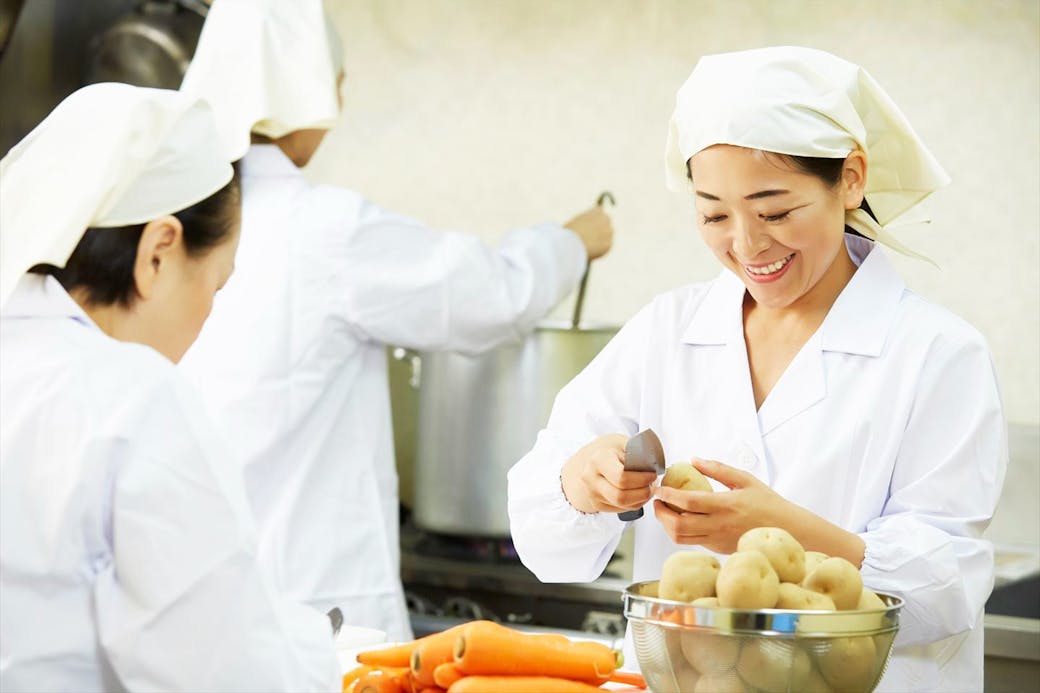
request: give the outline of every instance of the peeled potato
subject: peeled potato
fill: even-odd
[[[805,576],[806,570],[804,549],[792,535],[784,529],[772,527],[758,527],[745,532],[738,541],[737,550],[742,551],[758,550],[766,556],[782,582],[799,583]]]
[[[830,611],[836,610],[834,602],[827,596],[804,588],[797,584],[782,582],[779,586],[776,608],[782,609],[801,610]]]
[[[748,688],[736,673],[727,673],[729,674],[701,676],[692,692],[694,693],[747,693]]]
[[[757,551],[738,552],[732,554],[719,571],[716,588],[720,606],[728,608],[750,609],[774,608],[778,597],[779,580],[774,570],[764,555]]]
[[[748,641],[741,650],[738,660],[737,671],[743,680],[756,689],[770,693],[785,693],[789,691],[802,691],[812,669],[812,664],[808,654],[793,642],[777,639],[762,639]]]
[[[700,551],[684,550],[673,553],[664,563],[658,591],[661,598],[671,600],[690,602],[703,597],[715,596],[716,582],[720,569],[719,561],[712,555]]]
[[[706,478],[690,463],[681,462],[669,465],[661,481],[662,485],[681,490],[692,491],[714,491]],[[682,512],[681,508],[665,503],[667,507],[676,512]]]
[[[709,607],[713,608],[719,606],[718,597],[702,597],[692,601],[692,605],[696,607]]]
[[[883,600],[874,592],[867,588],[863,588],[856,609],[861,610],[866,610],[883,609],[887,608]]]
[[[846,690],[863,691],[868,690],[876,675],[876,648],[872,636],[861,636],[848,638],[839,638],[830,642],[827,651],[817,655],[817,662],[823,677],[835,690],[842,691]]]
[[[810,673],[801,693],[834,693],[834,689],[829,685],[816,668],[813,668]]]
[[[741,637],[719,634],[708,631],[700,631],[690,630],[682,633],[680,642],[683,653],[687,662],[698,672],[703,675],[718,675],[732,670],[736,665],[740,649]]]
[[[830,557],[822,552],[813,551],[805,551],[805,575],[807,576],[823,561]],[[804,585],[804,578],[803,580],[803,587]]]
[[[855,609],[858,604],[863,587],[860,572],[848,561],[839,557],[830,557],[823,561],[804,579],[803,586],[807,589],[830,597],[833,601],[838,610],[846,610]]]

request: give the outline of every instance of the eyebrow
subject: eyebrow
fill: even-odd
[[[772,189],[755,192],[744,197],[745,200],[753,200],[780,195],[787,194],[791,191],[782,189]],[[710,200],[717,201],[721,200],[717,196],[698,190],[695,195]]]

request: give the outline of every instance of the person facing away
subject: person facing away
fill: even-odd
[[[807,549],[845,558],[861,571],[865,587],[905,599],[892,658],[878,691],[982,690],[983,608],[993,584],[993,547],[981,537],[998,501],[1007,463],[1006,425],[992,360],[984,339],[971,325],[909,291],[878,244],[906,251],[888,228],[949,179],[891,100],[863,68],[818,50],[780,46],[703,57],[679,92],[668,138],[666,168],[669,188],[687,193],[696,206],[700,236],[725,268],[716,279],[666,292],[634,316],[584,371],[559,392],[548,423],[530,452],[508,472],[511,532],[523,563],[545,582],[592,580],[602,572],[626,526],[615,514],[652,503],[652,511],[635,521],[634,580],[658,579],[666,557],[683,548],[731,554],[743,532],[759,526],[784,528]],[[646,427],[658,432],[668,461],[691,460],[717,493],[653,486],[655,474],[623,471],[625,441]]]
[[[480,352],[522,335],[577,285],[589,259],[603,255],[611,246],[612,226],[599,208],[583,213],[564,226],[546,222],[511,232],[497,248],[466,234],[442,232],[378,207],[351,189],[309,183],[300,171],[339,116],[338,83],[343,74],[338,39],[318,0],[288,3],[250,0],[217,0],[212,7],[181,90],[210,100],[227,139],[243,153],[243,229],[234,276],[216,300],[212,317],[180,367],[198,384],[213,415],[240,447],[249,497],[259,525],[262,561],[291,596],[324,610],[339,605],[347,623],[385,630],[393,640],[411,637],[399,571],[399,513],[385,347],[390,344],[417,349]]]
[[[0,412],[0,688],[6,691],[169,690],[339,690],[340,680],[328,617],[276,594],[257,562],[255,533],[239,469],[203,412],[203,403],[174,367],[200,330],[215,293],[231,275],[239,233],[239,180],[223,151],[208,105],[178,92],[99,83],[74,92],[0,162]]]

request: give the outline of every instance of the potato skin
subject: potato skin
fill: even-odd
[[[805,579],[803,583],[804,588],[826,595],[831,598],[838,610],[848,610],[857,608],[863,587],[862,578],[858,570],[848,560],[838,557],[830,557],[820,563]]]
[[[813,551],[805,551],[806,577],[823,561],[830,557],[822,552]],[[804,578],[801,583],[804,587]]]
[[[664,599],[687,602],[691,602],[699,598],[715,596],[717,578],[720,571],[720,565],[718,559],[711,555],[701,551],[683,550],[674,553],[667,558],[662,568],[662,574],[659,584],[659,596]]]
[[[823,611],[836,611],[833,600],[826,596],[804,588],[797,584],[782,582],[779,587],[779,594],[776,608],[781,609]]]
[[[736,665],[742,641],[740,637],[704,631],[691,630],[681,633],[681,648],[687,662],[701,675],[720,675],[732,670]]]
[[[887,606],[876,593],[869,589],[864,587],[861,593],[856,609],[861,610],[866,610],[885,609]]]
[[[750,609],[774,608],[778,597],[779,580],[772,566],[763,554],[757,551],[738,552],[730,556],[720,570],[716,584],[716,589],[720,606],[728,608]]]
[[[877,673],[877,653],[874,641],[871,635],[836,639],[829,643],[830,647],[828,651],[817,656],[817,663],[824,679],[836,690],[867,690]]]
[[[738,540],[737,551],[758,550],[766,556],[782,582],[799,583],[805,578],[806,570],[805,551],[799,542],[785,529],[773,527],[759,527],[746,531]]]
[[[714,492],[708,480],[689,462],[679,462],[668,466],[661,481],[662,485],[681,490]],[[683,512],[683,510],[669,503],[664,503],[667,507],[675,512]]]
[[[749,641],[741,648],[737,668],[740,677],[748,684],[758,690],[770,693],[785,693],[789,691],[802,691],[809,677],[812,667],[812,663],[807,652],[792,641],[763,638]]]

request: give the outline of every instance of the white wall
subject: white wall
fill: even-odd
[[[1040,4],[1032,0],[900,0],[821,2],[771,0],[342,0],[334,7],[346,50],[345,115],[308,170],[312,178],[355,187],[380,204],[442,228],[476,233],[492,242],[511,227],[542,219],[564,220],[608,189],[618,198],[616,248],[592,267],[585,316],[620,324],[659,291],[716,275],[719,267],[695,234],[691,202],[664,190],[662,158],[666,128],[676,90],[702,54],[766,45],[799,44],[826,49],[867,67],[901,107],[955,181],[930,199],[933,224],[904,231],[904,240],[940,263],[941,271],[918,261],[895,258],[910,287],[966,318],[987,336],[995,357],[1011,421],[1040,423],[1040,50]],[[557,308],[555,315],[569,314],[569,300]]]

